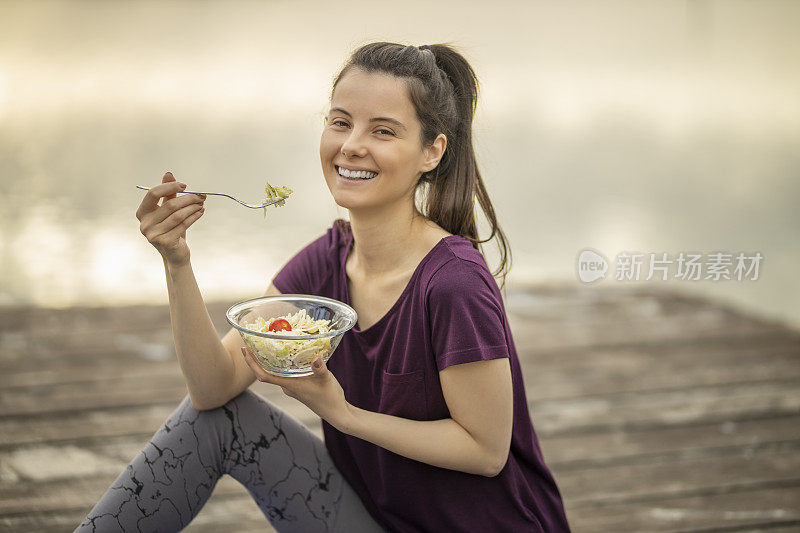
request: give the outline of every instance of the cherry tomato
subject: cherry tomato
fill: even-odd
[[[283,319],[275,319],[269,327],[269,331],[275,332],[284,330],[287,331],[291,331],[292,329],[290,324],[287,320]]]

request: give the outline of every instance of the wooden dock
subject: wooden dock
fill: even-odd
[[[800,333],[779,323],[763,321],[706,300],[637,287],[536,286],[509,290],[506,301],[515,341],[522,364],[532,417],[545,457],[561,489],[574,532],[685,531],[769,531],[774,533],[800,530]],[[0,309],[0,531],[72,531],[187,393],[174,353],[168,307],[137,306],[116,308]],[[226,475],[187,532],[271,531],[269,524],[242,486]],[[322,434],[319,420],[311,411],[273,386],[257,383],[252,387]],[[232,302],[209,303],[209,310],[221,336],[228,328],[223,313]]]

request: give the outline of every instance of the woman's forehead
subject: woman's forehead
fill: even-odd
[[[358,69],[352,69],[339,80],[332,97],[331,108],[340,108],[345,110],[353,116],[364,115],[366,119],[376,116],[393,116],[404,122],[415,116],[415,110],[409,97],[407,84],[403,79],[382,73],[368,73]]]

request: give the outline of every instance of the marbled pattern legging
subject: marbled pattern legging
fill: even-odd
[[[218,479],[224,474],[228,474],[244,485],[277,532],[384,532],[367,511],[359,498],[334,465],[328,454],[323,441],[301,423],[258,394],[247,390],[218,409],[199,411],[193,407],[187,396],[143,449],[124,470],[75,532],[179,532],[197,515],[212,493]]]

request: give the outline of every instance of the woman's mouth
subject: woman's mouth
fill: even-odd
[[[342,168],[335,164],[335,168],[338,174],[343,178],[348,181],[368,181],[372,179],[379,174],[375,172],[365,171],[352,171]]]

